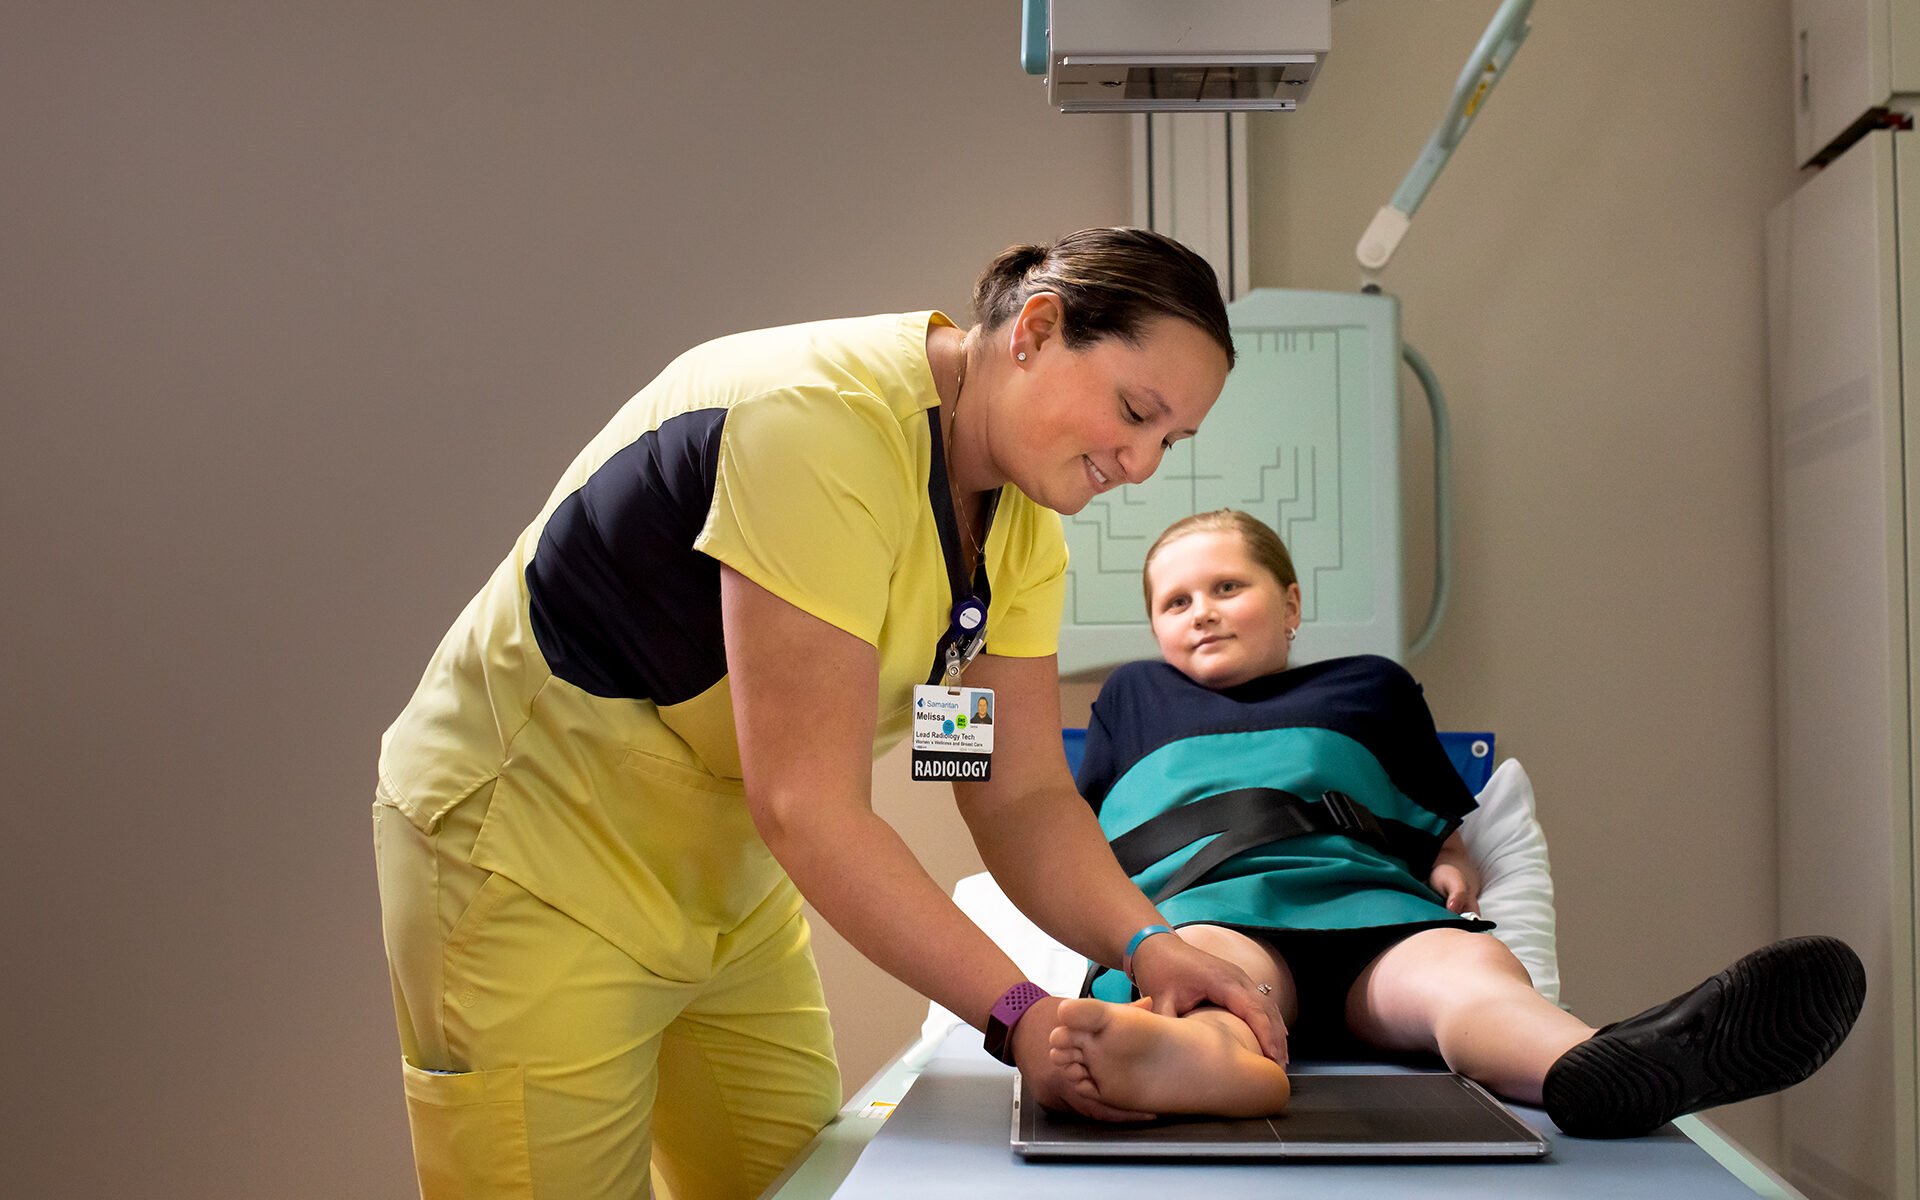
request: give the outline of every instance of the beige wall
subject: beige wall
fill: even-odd
[[[374,744],[445,626],[603,417],[675,351],[707,335],[781,321],[931,304],[959,311],[978,263],[1007,242],[1128,216],[1124,120],[1053,115],[1016,65],[1017,5],[322,5],[75,6],[28,0],[0,13],[0,229],[0,509],[9,613],[0,628],[9,958],[6,1194],[40,1196],[391,1196],[409,1172],[366,835]],[[1416,666],[1445,722],[1491,726],[1535,774],[1555,852],[1569,1000],[1609,1018],[1672,991],[1773,930],[1759,214],[1789,187],[1784,2],[1599,3],[1542,5],[1536,35],[1419,219],[1392,276],[1408,326],[1454,393],[1460,578],[1448,631]],[[1256,276],[1261,282],[1348,289],[1350,245],[1416,150],[1492,0],[1361,0],[1336,10],[1336,55],[1306,114],[1255,122]],[[821,954],[850,1086],[912,1035],[922,1005],[821,931]],[[905,785],[895,760],[877,768],[876,801],[946,883],[978,866],[942,791]]]
[[[0,1194],[22,1197],[393,1197],[411,1175],[368,845],[376,737],[410,692],[434,644],[589,434],[675,352],[706,336],[789,320],[937,305],[962,314],[975,271],[1005,244],[1127,218],[1124,119],[1061,120],[1017,66],[1018,5],[864,3],[260,4],[239,0],[107,5],[21,0],[0,7],[0,499],[7,615],[0,628],[0,738],[5,749],[6,1139]],[[839,985],[843,1031],[861,1002]]]
[[[1444,726],[1497,730],[1500,751],[1528,765],[1552,848],[1566,1002],[1593,1021],[1616,1020],[1694,982],[1776,932],[1767,445],[1762,272],[1763,215],[1793,188],[1790,31],[1785,0],[1582,0],[1536,6],[1533,34],[1420,211],[1385,280],[1402,302],[1405,337],[1432,362],[1449,395],[1454,441],[1456,575],[1450,616],[1434,647],[1411,664]],[[1356,0],[1335,8],[1334,56],[1297,119],[1256,121],[1250,135],[1253,278],[1260,285],[1352,290],[1359,282],[1352,247],[1422,148],[1497,0]],[[1409,474],[1410,613],[1426,612],[1430,474]],[[1763,1101],[1718,1114],[1737,1137],[1770,1152],[1777,1104]],[[1409,457],[1431,453],[1425,405],[1406,377]]]

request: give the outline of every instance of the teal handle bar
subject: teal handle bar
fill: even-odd
[[[1460,75],[1447,113],[1391,201],[1391,207],[1411,218],[1487,98],[1531,30],[1526,21],[1535,0],[1504,0]]]
[[[1043,75],[1047,73],[1049,62],[1049,42],[1048,38],[1049,0],[1023,0],[1023,19],[1021,43],[1021,61],[1025,72],[1032,75]]]
[[[1447,112],[1389,204],[1403,216],[1397,228],[1402,232],[1451,156],[1530,31],[1527,21],[1534,0],[1504,0],[1462,71]],[[1442,388],[1428,363],[1413,345],[1402,343],[1402,357],[1425,392],[1430,410],[1434,445],[1434,528],[1435,550],[1433,595],[1426,621],[1407,649],[1409,660],[1426,650],[1434,641],[1450,602],[1452,569],[1451,505],[1452,501],[1450,424]],[[1385,253],[1390,256],[1399,234],[1390,232]],[[1368,265],[1363,253],[1362,264],[1372,266],[1375,275],[1386,259]]]
[[[1405,656],[1410,659],[1427,649],[1437,634],[1450,601],[1452,544],[1451,527],[1451,435],[1446,403],[1436,376],[1423,356],[1412,345],[1402,342],[1402,357],[1422,386],[1429,404],[1434,445],[1434,522],[1435,552],[1433,596],[1425,625],[1409,646]]]

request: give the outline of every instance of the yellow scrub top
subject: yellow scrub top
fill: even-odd
[[[879,651],[877,757],[906,733],[912,685],[926,681],[953,602],[929,498],[930,410],[940,403],[925,351],[929,326],[953,324],[937,311],[812,323],[727,336],[687,351],[626,404],[574,460],[541,512],[443,638],[410,702],[382,738],[378,794],[426,833],[455,805],[493,784],[471,862],[515,881],[667,979],[698,980],[711,965],[715,940],[771,893],[783,875],[753,828],[744,800],[720,623],[719,563]],[[987,652],[1031,658],[1055,653],[1067,557],[1058,516],[1006,486],[984,551],[991,583]],[[805,720],[806,697],[795,697],[794,720]]]

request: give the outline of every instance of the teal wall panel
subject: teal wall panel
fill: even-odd
[[[1174,447],[1152,480],[1114,490],[1064,521],[1071,557],[1061,649],[1061,670],[1076,674],[1155,654],[1141,596],[1140,569],[1147,548],[1168,524],[1193,512],[1224,507],[1242,508],[1274,526],[1287,541],[1303,583],[1304,621],[1296,652],[1301,661],[1364,652],[1400,657],[1404,649],[1399,514],[1399,338],[1397,302],[1388,296],[1261,289],[1229,306],[1240,361],[1198,436]]]

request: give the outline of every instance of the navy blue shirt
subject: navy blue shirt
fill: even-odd
[[[1346,794],[1395,831],[1396,852],[1337,833],[1308,833],[1253,847],[1234,856],[1190,888],[1160,902],[1161,911],[1174,924],[1204,922],[1251,930],[1383,928],[1457,923],[1483,929],[1452,914],[1425,882],[1440,846],[1476,804],[1440,744],[1420,687],[1401,666],[1380,656],[1360,656],[1313,663],[1215,692],[1163,662],[1131,663],[1112,674],[1095,702],[1078,784],[1111,841],[1170,809],[1239,788],[1274,788],[1312,800],[1331,790]],[[1133,879],[1150,897],[1207,843],[1203,839],[1137,872]],[[1124,999],[1124,981],[1112,976],[1103,981],[1121,992],[1111,998]]]

